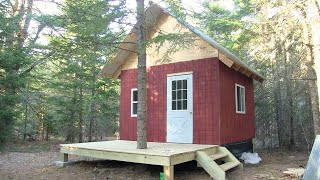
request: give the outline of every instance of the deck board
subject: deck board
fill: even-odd
[[[148,148],[146,149],[136,149],[137,145],[136,141],[135,141],[116,140],[112,141],[92,142],[86,143],[62,144],[60,145],[61,147],[78,148],[91,150],[90,149],[96,150],[107,151],[127,153],[138,154],[148,155],[163,156],[170,156],[183,153],[195,152],[195,151],[216,147],[216,145],[210,145],[188,144],[165,143],[152,142],[148,142]]]

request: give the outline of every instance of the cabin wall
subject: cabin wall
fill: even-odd
[[[147,115],[148,137],[148,141],[153,142],[166,142],[166,97],[167,93],[166,82],[167,74],[192,71],[193,77],[193,126],[193,133],[194,137],[193,142],[196,144],[220,144],[220,139],[219,108],[220,104],[219,100],[219,60],[216,58],[206,58],[208,59],[197,60],[154,66],[148,67],[147,80]],[[120,139],[125,140],[136,140],[136,125],[137,118],[130,117],[131,109],[130,110],[131,89],[137,87],[137,69],[131,69],[121,71],[120,121]]]
[[[136,140],[137,136],[137,118],[135,117],[131,117],[131,89],[133,88],[137,88],[137,70],[125,70],[127,71],[122,71],[121,76],[121,82],[120,103],[120,138],[124,140]]]
[[[255,128],[254,101],[254,97],[253,80],[250,78],[234,70],[229,68],[221,62],[219,64],[220,94],[220,106],[221,111],[220,115],[221,121],[221,144],[227,144],[246,140],[251,139],[255,137]],[[236,113],[235,96],[235,83],[236,83],[245,87],[245,91],[246,113],[244,114]]]

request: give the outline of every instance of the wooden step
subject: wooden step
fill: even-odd
[[[220,159],[225,157],[228,155],[225,153],[218,153],[210,155],[210,158],[214,160]]]
[[[232,162],[228,162],[221,165],[220,166],[221,169],[225,171],[229,170],[235,167],[240,165],[242,163],[238,161],[234,161]]]

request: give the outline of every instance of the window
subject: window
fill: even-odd
[[[240,113],[244,114],[246,113],[245,100],[245,87],[240,85],[236,84],[235,88],[236,108],[236,113]]]
[[[136,88],[132,88],[134,89],[131,89],[131,117],[137,117],[138,99],[138,90]]]
[[[187,110],[187,80],[173,80],[172,83],[172,110]]]

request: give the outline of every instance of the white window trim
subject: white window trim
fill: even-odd
[[[245,93],[246,95],[245,87],[241,85],[237,84],[235,84],[235,99],[236,109],[236,113],[242,114],[246,114],[246,102]],[[243,88],[244,92],[244,111],[238,111],[238,104],[237,91],[237,87]]]
[[[133,114],[133,103],[138,103],[138,101],[133,101],[133,93],[134,91],[138,91],[138,89],[136,88],[132,88],[131,91],[131,105],[130,103],[131,109],[131,117],[137,117],[137,114]]]

